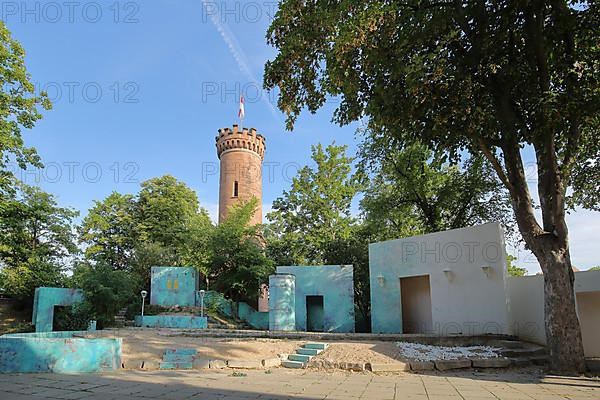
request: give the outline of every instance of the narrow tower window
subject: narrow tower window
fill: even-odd
[[[238,181],[234,181],[233,190],[233,197],[238,197]]]

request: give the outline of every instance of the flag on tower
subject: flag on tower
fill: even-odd
[[[239,120],[243,120],[245,115],[244,101],[244,97],[240,95],[240,99],[238,117],[241,119]]]

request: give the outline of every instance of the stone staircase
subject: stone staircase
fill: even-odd
[[[500,345],[502,349],[500,352],[501,355],[508,358],[513,366],[527,366],[532,364],[537,365],[544,365],[548,363],[548,357],[547,350],[545,347],[529,343],[518,341],[500,341],[496,343]]]
[[[306,343],[301,347],[297,349],[295,354],[289,354],[286,360],[282,361],[282,366],[289,368],[305,368],[308,363],[313,357],[318,355],[326,349],[328,345],[324,343]]]
[[[197,355],[197,350],[192,348],[176,348],[174,349],[168,349],[164,351],[163,357],[163,361],[159,363],[159,369],[164,370],[188,370],[193,369],[194,365],[194,360]]]
[[[232,318],[225,318],[221,316],[212,315],[208,317],[208,329],[249,329],[248,325],[240,321],[233,320]]]

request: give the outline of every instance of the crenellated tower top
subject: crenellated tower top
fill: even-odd
[[[265,137],[260,134],[257,134],[256,128],[244,128],[241,130],[238,129],[238,125],[234,124],[232,129],[228,128],[218,129],[219,135],[215,138],[218,158],[221,158],[222,153],[232,150],[245,150],[256,153],[260,157],[261,161],[264,160],[264,156],[266,148],[266,142]]]

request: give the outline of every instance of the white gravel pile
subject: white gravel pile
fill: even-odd
[[[400,351],[400,354],[405,358],[417,361],[456,360],[454,359],[476,358],[485,359],[498,357],[500,349],[488,346],[460,346],[452,347],[429,345],[415,343],[401,342],[396,343]]]

